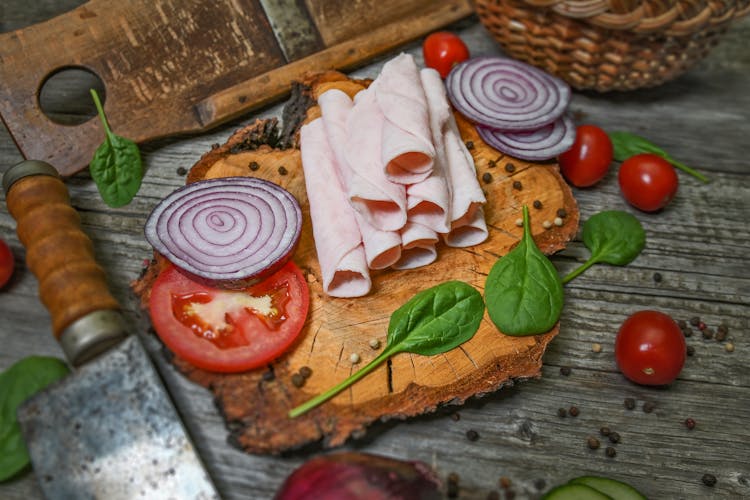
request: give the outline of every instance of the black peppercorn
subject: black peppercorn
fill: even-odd
[[[183,167],[178,167],[177,170],[177,174],[181,176],[182,176],[186,175],[187,171],[187,169]]]
[[[303,386],[305,382],[305,378],[300,374],[296,373],[292,375],[291,380],[292,384],[296,387],[299,388]]]
[[[646,413],[650,413],[654,410],[656,406],[655,403],[651,402],[645,402],[643,405],[643,411]]]
[[[718,327],[716,333],[714,337],[718,342],[723,342],[726,338],[728,333],[726,328],[722,328],[720,327],[722,326]]]
[[[655,272],[653,275],[653,278],[654,282],[659,283],[661,282],[663,278],[661,274],[659,272]]]
[[[699,317],[695,316],[690,319],[690,324],[694,326],[698,326],[700,322],[701,322]]]
[[[542,207],[543,206],[541,201],[539,200],[534,200],[532,204],[535,209],[541,209]]]
[[[249,163],[249,167],[251,171],[257,171],[260,167],[260,166],[256,161],[252,161]]]
[[[556,211],[556,215],[561,218],[564,219],[567,215],[567,213],[565,209],[564,208],[560,208]]]
[[[600,446],[600,441],[596,438],[592,436],[591,436],[587,438],[587,445],[589,449],[595,450],[599,448]]]
[[[511,163],[507,163],[506,162],[505,169],[508,173],[511,173],[515,171],[515,166]]]
[[[604,436],[608,436],[611,432],[610,428],[605,426],[604,426],[600,428],[600,434]]]
[[[496,161],[494,160],[488,160],[488,168],[494,168],[496,165]]]
[[[465,146],[466,144],[466,148],[470,150],[474,149],[474,145],[473,141],[466,141]]]
[[[695,348],[694,347],[689,345],[689,346],[686,347],[686,355],[689,356],[693,356],[695,352]]]
[[[696,424],[695,420],[691,418],[687,418],[684,423],[685,423],[685,426],[690,430],[691,430],[695,428]]]
[[[488,184],[488,183],[492,182],[492,174],[488,173],[490,172],[485,172],[482,176],[483,183],[484,182]]]
[[[635,408],[636,404],[636,403],[634,398],[626,398],[624,401],[624,405],[626,409],[631,410]]]
[[[712,487],[716,485],[717,479],[713,474],[707,474],[709,473],[702,475],[702,482],[707,486]]]
[[[567,410],[564,408],[559,408],[557,412],[557,415],[562,418],[566,417],[567,415]]]
[[[579,411],[578,407],[574,406],[571,406],[568,411],[569,414],[573,417],[575,417],[579,415]]]
[[[466,432],[466,436],[469,441],[476,441],[480,438],[478,432],[472,429],[473,430],[469,430]]]
[[[310,377],[312,373],[312,369],[308,366],[304,366],[300,368],[299,373],[302,377],[306,378]]]
[[[572,371],[570,367],[564,366],[560,368],[560,373],[564,376],[568,376],[570,375]]]
[[[521,182],[516,180],[517,181],[514,181],[512,185],[514,190],[522,190],[523,187]]]
[[[616,456],[616,451],[614,447],[609,446],[609,447],[606,448],[605,451],[606,456],[611,458]]]
[[[620,442],[620,438],[621,440],[619,433],[613,431],[609,434],[608,439],[609,439],[611,443],[616,443]]]
[[[283,176],[283,175],[287,175],[288,171],[287,170],[284,166],[280,166],[279,168],[278,166],[278,173]]]

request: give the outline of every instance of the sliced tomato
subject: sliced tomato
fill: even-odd
[[[149,309],[153,326],[160,338],[174,354],[201,369],[219,372],[238,372],[260,367],[274,360],[289,348],[303,329],[309,307],[309,292],[306,281],[299,268],[291,261],[266,280],[244,290],[227,290],[210,287],[192,280],[180,272],[174,265],[161,272],[152,287]]]

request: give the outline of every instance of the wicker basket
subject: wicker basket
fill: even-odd
[[[676,77],[705,56],[725,32],[732,20],[750,12],[750,0],[475,0],[477,13],[482,23],[497,40],[507,55],[539,67],[562,78],[577,90],[590,89],[598,91],[627,90],[658,85]]]

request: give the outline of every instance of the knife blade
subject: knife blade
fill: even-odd
[[[296,0],[260,0],[260,4],[268,20],[277,42],[287,62],[295,61],[324,49],[325,46],[317,27],[314,23],[304,2],[300,2]]]
[[[107,288],[105,271],[95,262],[92,242],[82,230],[77,212],[72,207],[67,189],[55,168],[44,162],[24,161],[9,169],[2,178],[9,212],[17,222],[17,233],[26,250],[27,265],[38,279],[40,298],[51,314],[54,333],[74,371],[70,376],[35,395],[19,407],[17,415],[36,477],[45,496],[50,499],[125,499],[138,498],[161,499],[213,499],[219,496],[154,365],[136,333],[130,331],[118,304]]]

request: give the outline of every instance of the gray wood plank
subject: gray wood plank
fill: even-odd
[[[750,327],[750,269],[746,257],[750,241],[750,176],[745,145],[750,126],[750,55],[745,46],[750,34],[750,18],[737,23],[710,56],[683,77],[654,89],[612,94],[575,93],[572,108],[583,121],[639,133],[712,177],[709,186],[681,174],[678,198],[660,214],[643,214],[627,206],[618,192],[615,167],[596,188],[574,190],[584,220],[601,209],[627,209],[641,220],[647,233],[647,249],[627,267],[596,266],[567,286],[560,334],[549,346],[541,379],[520,383],[458,407],[410,420],[377,424],[362,438],[344,447],[430,463],[443,478],[452,472],[460,474],[461,498],[482,499],[498,487],[499,477],[508,477],[518,498],[536,498],[553,485],[580,474],[603,474],[631,482],[652,498],[750,498],[750,466],[746,448],[750,438],[746,422],[750,408]],[[73,201],[108,273],[113,292],[141,331],[223,496],[228,499],[269,498],[292,469],[321,450],[314,449],[278,457],[246,455],[227,444],[225,427],[208,391],[185,380],[166,361],[160,344],[148,331],[148,322],[127,285],[138,275],[151,250],[141,235],[146,214],[166,194],[184,183],[176,168],[188,168],[214,143],[223,142],[234,129],[260,116],[279,116],[279,104],[200,136],[160,140],[142,147],[148,173],[138,197],[128,206],[114,211],[104,205],[86,172],[67,181]],[[699,316],[711,327],[726,322],[736,351],[727,353],[722,343],[702,339],[697,332],[687,341],[695,350],[677,382],[665,390],[629,384],[616,369],[613,352],[616,329],[629,313],[646,307],[666,311],[679,320]],[[50,319],[36,297],[37,282],[22,263],[24,252],[14,233],[15,223],[4,210],[4,198],[0,200],[0,235],[11,244],[19,265],[11,286],[0,293],[0,370],[28,354],[62,355],[50,334]],[[7,0],[0,11],[0,30],[19,28],[73,7],[77,2]],[[586,448],[586,438],[605,424],[623,436],[614,459]],[[474,54],[499,52],[495,44],[474,20],[454,27],[468,42]],[[0,485],[0,498],[41,498],[32,472]],[[578,239],[552,258],[561,273],[569,272],[589,255]],[[0,129],[0,167],[22,159],[4,129]],[[384,58],[354,73],[360,76],[375,76]],[[581,411],[577,417],[560,418],[556,412],[575,404]],[[719,480],[713,489],[700,483],[703,473],[713,473]],[[632,411],[623,407],[623,398],[632,397],[639,403]],[[645,400],[657,404],[653,413],[642,412]],[[473,443],[464,436],[472,428],[481,436]],[[418,43],[403,48],[421,58]],[[698,422],[691,431],[682,422],[689,416]],[[591,343],[600,343],[603,351],[594,354]],[[573,370],[568,377],[559,372],[563,365]]]

